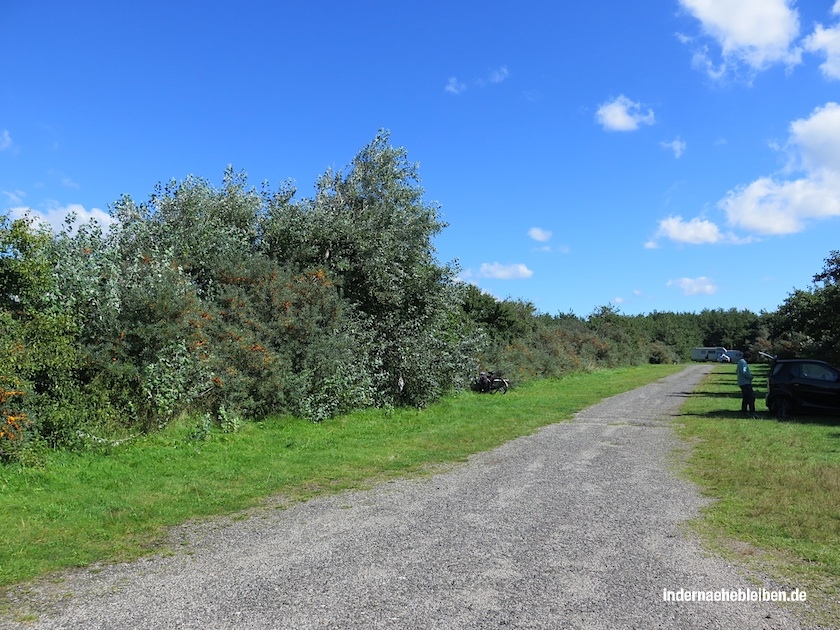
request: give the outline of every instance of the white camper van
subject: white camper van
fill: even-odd
[[[696,361],[731,362],[737,362],[743,356],[743,352],[736,350],[728,350],[723,347],[695,347],[691,353],[691,360]]]

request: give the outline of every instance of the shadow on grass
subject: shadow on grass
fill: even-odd
[[[682,392],[676,392],[667,395],[671,397],[690,398],[735,398],[740,399],[741,393],[739,389],[731,392],[712,392],[704,391]],[[759,392],[755,392],[757,401],[763,394],[760,397]]]
[[[733,374],[719,373],[711,373],[706,378],[706,382],[713,384],[720,384],[734,382],[736,381],[736,377],[734,373]]]
[[[741,412],[740,409],[716,409],[718,410],[709,411],[702,413],[686,413],[685,415],[702,418],[711,418],[733,420],[757,421],[766,420],[776,420],[768,411],[757,410],[754,414]]]

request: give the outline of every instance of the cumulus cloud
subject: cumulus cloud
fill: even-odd
[[[536,241],[541,242],[545,242],[549,241],[552,235],[552,232],[538,227],[532,227],[528,232],[529,237]]]
[[[12,147],[12,140],[8,130],[3,130],[0,134],[0,151],[8,149]]]
[[[483,263],[480,268],[478,275],[483,278],[502,279],[526,279],[532,277],[533,273],[525,264],[519,263],[505,265],[497,262],[492,263]]]
[[[794,0],[679,0],[682,7],[700,23],[703,34],[712,39],[720,48],[721,63],[716,66],[706,47],[698,49],[695,53],[695,65],[704,68],[711,77],[719,78],[736,67],[746,67],[755,72],[778,63],[791,67],[801,62],[801,50],[794,44],[800,32],[799,13],[793,8]]]
[[[670,216],[660,221],[655,237],[644,245],[650,249],[658,247],[658,239],[662,238],[689,244],[725,243],[735,244],[752,242],[757,236],[790,234],[803,231],[815,222],[840,217],[840,104],[831,102],[814,110],[809,117],[793,121],[789,128],[789,138],[781,148],[790,154],[789,167],[777,174],[760,177],[749,183],[738,186],[728,192],[715,206],[724,214],[728,227],[748,233],[741,238],[730,231],[725,232],[715,223],[707,219],[695,218],[687,221],[679,216]]]
[[[463,93],[471,87],[483,88],[490,84],[498,84],[504,82],[511,75],[506,65],[503,65],[498,68],[490,71],[486,77],[476,78],[469,82],[464,82],[454,77],[450,77],[444,89],[447,92],[456,95]]]
[[[686,143],[677,136],[673,141],[669,142],[664,142],[664,141],[660,143],[663,148],[673,151],[675,158],[679,159],[685,151],[687,147]]]
[[[822,24],[818,24],[812,34],[805,39],[804,43],[805,49],[811,52],[824,55],[826,59],[820,66],[822,72],[828,79],[840,79],[840,23],[826,29]],[[832,14],[840,15],[840,0],[832,8]]]
[[[814,33],[807,38],[805,42],[805,47],[808,51],[818,53],[823,53],[827,60],[820,65],[821,72],[828,78],[835,79],[840,79],[840,26],[835,26],[828,29],[823,28],[822,25],[818,25]]]
[[[790,126],[790,135],[787,145],[794,163],[803,173],[802,177],[795,179],[768,176],[732,190],[718,203],[731,225],[759,234],[788,234],[802,231],[813,221],[840,216],[840,105],[832,102],[814,110],[809,118],[794,121]]]
[[[34,224],[38,226],[49,226],[54,232],[62,229],[68,216],[72,213],[76,216],[76,224],[85,223],[93,219],[106,229],[114,222],[111,216],[106,212],[98,208],[87,209],[80,204],[69,204],[65,206],[54,204],[45,211],[40,211],[25,207],[14,207],[9,209],[9,215],[14,219],[22,218],[28,216],[32,219]]]
[[[655,121],[654,112],[650,109],[643,111],[643,107],[640,103],[632,101],[623,94],[613,100],[602,104],[596,112],[596,120],[608,131],[632,131],[638,129],[641,124],[653,125]]]
[[[667,286],[681,289],[684,295],[711,295],[717,292],[718,288],[712,280],[704,276],[696,278],[690,278],[684,277],[667,281]]]
[[[663,237],[677,242],[693,244],[718,243],[723,239],[719,227],[709,220],[696,218],[686,221],[680,216],[670,216],[660,221],[656,237]]]

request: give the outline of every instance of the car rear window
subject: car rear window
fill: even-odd
[[[803,363],[800,370],[802,377],[814,380],[834,381],[836,377],[835,373],[824,365],[813,363]]]

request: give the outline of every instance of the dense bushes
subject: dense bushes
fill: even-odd
[[[436,262],[432,239],[443,228],[436,205],[424,203],[415,165],[408,162],[404,150],[391,147],[382,132],[353,161],[345,174],[329,172],[318,181],[314,198],[298,200],[289,186],[259,192],[248,186],[245,176],[228,169],[220,189],[197,177],[158,186],[146,203],[124,197],[114,204],[110,229],[105,233],[97,224],[75,225],[72,218],[57,235],[36,229],[29,221],[3,218],[0,227],[0,339],[4,360],[0,366],[1,458],[20,459],[22,445],[74,446],[100,443],[100,433],[154,430],[185,411],[228,417],[259,418],[274,412],[289,412],[320,420],[351,409],[374,405],[425,405],[451,389],[465,386],[473,374],[481,332],[469,326],[460,308],[463,287],[455,281],[456,268]]]
[[[446,392],[466,387],[479,369],[501,370],[516,382],[605,366],[686,360],[696,345],[742,347],[769,342],[769,330],[788,336],[820,326],[811,294],[793,295],[786,306],[803,324],[789,329],[776,319],[736,310],[625,316],[612,307],[600,307],[587,317],[540,314],[530,302],[498,300],[456,280],[456,267],[437,261],[432,239],[444,228],[437,206],[424,201],[416,166],[381,133],[355,157],[345,173],[329,171],[317,181],[314,197],[298,199],[292,186],[250,188],[244,174],[227,169],[220,188],[196,177],[157,186],[147,202],[122,197],[112,208],[113,223],[106,232],[94,223],[78,225],[72,219],[55,235],[25,220],[0,219],[0,459],[24,461],[41,447],[96,447],[117,434],[157,429],[186,411],[203,419],[199,429],[206,434],[208,417],[230,429],[243,417],[257,419],[278,411],[320,420],[363,406],[426,405]],[[836,264],[822,276],[818,302],[828,304],[835,291]],[[829,345],[834,338],[825,335],[811,342]]]
[[[467,290],[463,308],[466,315],[487,333],[490,341],[478,357],[483,368],[501,370],[516,379],[559,376],[570,371],[648,363],[671,363],[689,360],[692,347],[711,345],[725,345],[731,348],[754,347],[760,317],[748,311],[726,310],[705,310],[700,313],[670,313],[656,312],[641,316],[627,316],[610,306],[598,307],[586,319],[570,314],[547,315],[538,313],[532,304],[519,301],[498,301],[471,285]]]

